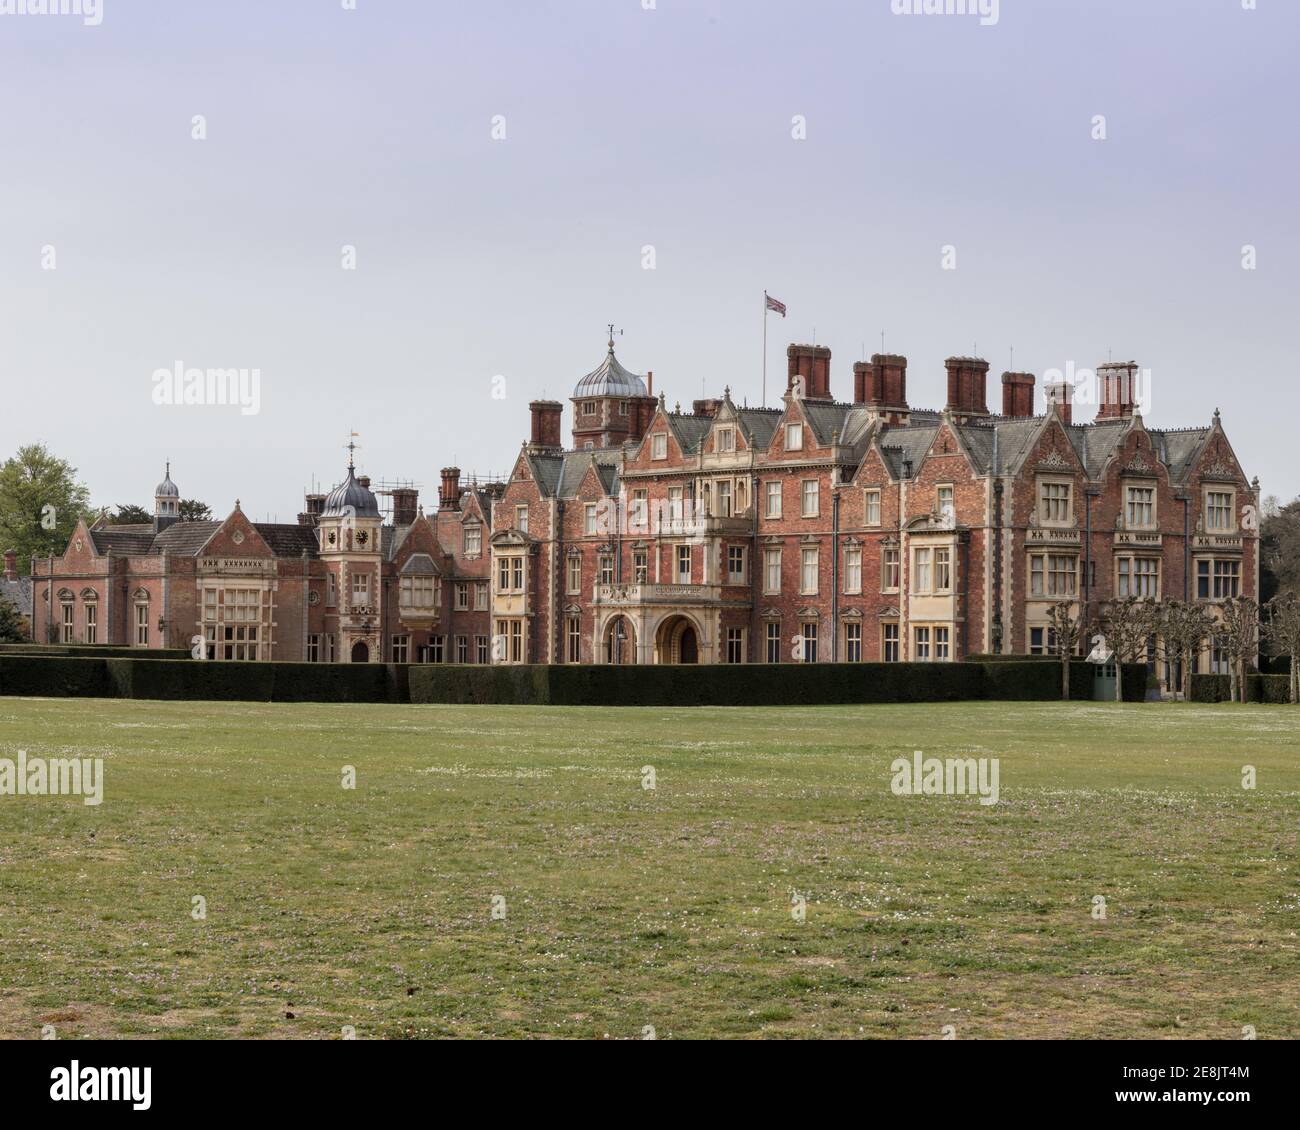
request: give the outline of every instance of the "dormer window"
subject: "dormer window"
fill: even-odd
[[[785,450],[790,451],[797,451],[803,449],[803,425],[799,423],[788,423],[785,428]]]
[[[666,433],[656,433],[652,435],[652,458],[656,460],[662,460],[667,458],[667,438]]]
[[[735,433],[734,428],[727,427],[717,429],[715,450],[720,453],[730,453],[735,451]]]

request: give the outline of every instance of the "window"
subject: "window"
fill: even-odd
[[[744,629],[739,627],[728,627],[726,637],[726,662],[735,664],[744,663]]]
[[[369,605],[370,583],[369,573],[353,573],[351,580],[351,606],[365,606]]]
[[[949,661],[951,657],[950,652],[950,628],[946,626],[934,627],[933,633],[934,637],[934,660],[940,662]]]
[[[598,533],[597,522],[597,504],[586,504],[584,515],[584,533],[587,535],[594,535]]]
[[[768,663],[781,663],[781,638],[780,623],[776,621],[770,621],[766,623],[765,636],[765,658]]]
[[[801,551],[800,593],[807,595],[816,595],[819,587],[819,551],[815,548],[806,548]]]
[[[845,660],[849,662],[862,662],[862,627],[860,623],[845,623]]]
[[[567,558],[567,591],[571,594],[580,594],[581,590],[582,559],[578,554],[573,554]]]
[[[1126,514],[1126,524],[1128,529],[1142,529],[1154,527],[1155,521],[1155,489],[1151,487],[1127,487],[1126,492],[1127,503]]]
[[[631,527],[629,532],[635,534],[645,534],[649,532],[648,519],[648,494],[646,489],[638,489],[633,492],[630,514]]]
[[[1040,485],[1040,518],[1044,523],[1065,524],[1071,522],[1072,512],[1071,498],[1073,489],[1070,483],[1044,482]]]
[[[523,567],[523,557],[519,556],[499,557],[497,572],[498,592],[522,592],[524,588]]]
[[[476,610],[484,611],[488,609],[489,605],[489,599],[488,586],[487,582],[475,582],[475,606]]]
[[[327,593],[326,600],[327,606],[337,606],[337,576],[332,572],[327,575]],[[204,617],[211,619],[216,619],[214,607],[214,614],[210,617]],[[215,604],[215,592],[213,598]]]
[[[467,664],[469,661],[469,641],[467,636],[463,635],[459,635],[455,637],[455,662],[459,664]]]
[[[735,433],[733,428],[729,427],[723,427],[718,429],[716,436],[716,440],[715,451],[719,453],[730,453],[735,451]]]
[[[1036,627],[1030,629],[1030,654],[1057,654],[1056,631],[1049,627]]]
[[[481,555],[482,547],[482,527],[476,523],[467,525],[463,528],[463,554],[468,557],[476,557]]]
[[[768,481],[764,484],[765,496],[765,505],[764,512],[766,518],[780,518],[782,514],[782,485],[780,481]]]
[[[1234,598],[1240,595],[1240,562],[1236,560],[1197,559],[1197,598],[1218,600]]]
[[[862,570],[862,551],[860,547],[850,546],[845,548],[844,565],[844,594],[861,594]]]
[[[519,620],[511,620],[509,626],[509,648],[508,652],[511,662],[518,663],[524,661],[523,622]]]
[[[582,409],[584,415],[595,415],[597,408],[595,401],[588,401],[583,402]]]
[[[409,643],[410,639],[409,635],[396,635],[392,637],[392,662],[397,663],[407,663],[409,654]]]
[[[940,515],[945,515],[951,512],[955,514],[954,505],[954,489],[952,485],[942,485],[937,488],[937,510]]]
[[[802,623],[801,628],[803,651],[803,663],[817,663],[818,626],[816,622],[810,621]]]
[[[527,533],[529,528],[528,525],[528,507],[525,505],[518,505],[515,509],[516,522],[515,523],[516,527],[520,532]]]
[[[229,660],[256,660],[258,656],[258,627],[254,624],[222,624],[222,658]]]
[[[900,550],[896,548],[883,548],[882,553],[882,565],[881,569],[882,585],[882,592],[896,592],[900,590],[901,576],[901,563]]]
[[[400,577],[399,596],[400,607],[428,609],[436,607],[438,603],[439,591],[438,579],[432,575],[407,574]]]
[[[928,627],[915,627],[914,632],[914,659],[918,662],[927,662],[931,660],[931,631]]]
[[[683,496],[683,488],[678,486],[668,488],[669,516],[672,521],[681,521],[684,515]]]
[[[722,517],[732,517],[732,483],[728,480],[721,480],[716,483],[717,503],[717,516]]]
[[[916,548],[914,552],[913,564],[912,589],[914,593],[926,594],[931,592],[932,586],[932,550],[928,548]]]
[[[93,644],[97,642],[97,605],[94,603],[85,603],[85,643],[89,644]]]
[[[580,617],[572,616],[567,619],[566,639],[567,643],[567,662],[572,663],[581,663],[581,644],[582,634]]]
[[[803,449],[803,427],[801,423],[790,423],[785,426],[785,442],[784,446],[786,451],[797,451]]]
[[[454,587],[455,605],[455,609],[461,611],[468,611],[470,606],[469,599],[469,583],[457,581]]]
[[[659,460],[663,460],[667,458],[667,438],[666,433],[656,433],[652,435],[652,459]]]
[[[934,591],[942,593],[950,592],[952,587],[951,556],[951,549],[946,547],[935,548],[935,574],[934,578],[935,586]]]
[[[676,550],[677,564],[677,584],[691,584],[692,550],[689,545],[679,545]]]
[[[635,550],[633,554],[633,562],[634,584],[644,584],[648,582],[648,554],[646,550]]]
[[[1221,532],[1232,531],[1234,527],[1233,516],[1233,493],[1225,491],[1208,491],[1206,497],[1206,519],[1205,526],[1208,531]]]
[[[819,481],[815,479],[803,480],[801,493],[802,503],[801,514],[803,518],[817,517],[819,513]]]
[[[1030,556],[1030,597],[1072,597],[1077,594],[1078,582],[1078,557],[1071,555],[1050,555],[1036,554]]]
[[[489,663],[490,655],[488,637],[480,635],[475,637],[476,651],[476,662],[480,664],[485,664]]]
[[[881,493],[879,489],[866,490],[865,497],[865,512],[864,521],[867,526],[878,526],[881,521]]]
[[[781,588],[781,549],[765,549],[764,554],[764,593],[779,593]]]
[[[524,560],[522,556],[511,558],[511,581],[513,589],[518,592],[524,591]]]
[[[322,637],[318,634],[312,634],[308,636],[306,657],[306,661],[311,662],[320,662],[321,649],[320,642]]]
[[[744,584],[746,580],[746,555],[745,546],[728,546],[728,563],[727,578],[729,584]]]
[[[61,643],[74,643],[74,605],[70,602],[63,602],[61,606]]]
[[[1212,638],[1210,659],[1211,673],[1225,675],[1230,673],[1230,657],[1226,639],[1217,636]]]
[[[149,604],[141,602],[135,605],[135,645],[144,647],[149,645]]]
[[[1121,598],[1132,597],[1158,599],[1159,579],[1159,559],[1122,557],[1117,560],[1117,596]]]
[[[601,554],[598,559],[599,577],[599,583],[602,585],[609,585],[613,583],[614,577],[613,559],[612,555],[606,554]]]
[[[623,416],[627,416],[629,412],[629,403],[626,401],[620,401],[619,406],[619,415]]]
[[[900,626],[896,623],[887,623],[882,625],[882,659],[886,662],[899,662]]]
[[[428,647],[428,662],[433,663],[442,663],[445,661],[444,650],[444,637],[440,635],[435,636],[431,636]]]

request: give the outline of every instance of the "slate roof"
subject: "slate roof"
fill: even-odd
[[[19,614],[30,619],[32,613],[33,599],[32,581],[30,577],[20,577],[12,581],[0,577],[0,597],[14,605]]]
[[[312,558],[318,555],[318,542],[315,527],[284,523],[254,523],[254,527],[267,543],[277,557],[300,557],[304,551]],[[391,531],[393,527],[383,527]]]
[[[115,554],[146,555],[152,552],[151,548],[155,537],[153,523],[136,524],[108,525],[90,530],[92,540],[98,553],[105,554],[111,548]]]
[[[616,449],[594,449],[555,453],[529,453],[526,457],[542,497],[574,498],[593,459],[604,490],[611,495],[617,490],[620,451]]]

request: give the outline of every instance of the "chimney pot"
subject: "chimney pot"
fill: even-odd
[[[796,380],[802,380],[802,395],[804,399],[831,399],[829,370],[831,354],[829,347],[806,344],[792,343],[787,347],[788,371],[787,392],[796,392]]]
[[[455,511],[460,510],[460,488],[459,484],[460,468],[456,467],[446,467],[441,470],[441,484],[439,498],[440,509]]]
[[[1010,418],[1024,418],[1033,416],[1035,378],[1032,373],[1018,372],[1005,372],[1002,374],[1003,396],[1002,416]]]
[[[1099,386],[1099,406],[1096,419],[1119,419],[1133,416],[1137,401],[1137,380],[1138,364],[1133,361],[1123,362],[1110,362],[1097,366],[1097,379]]]
[[[529,403],[532,424],[531,437],[531,444],[535,447],[543,449],[562,449],[562,406],[559,401],[547,400],[537,400]]]
[[[4,551],[4,576],[7,581],[13,581],[17,580],[16,558],[16,550]]]

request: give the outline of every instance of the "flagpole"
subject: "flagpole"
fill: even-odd
[[[768,309],[767,300],[768,296],[766,290],[764,292],[763,315],[763,350],[762,404],[765,409],[766,407],[766,316]]]

